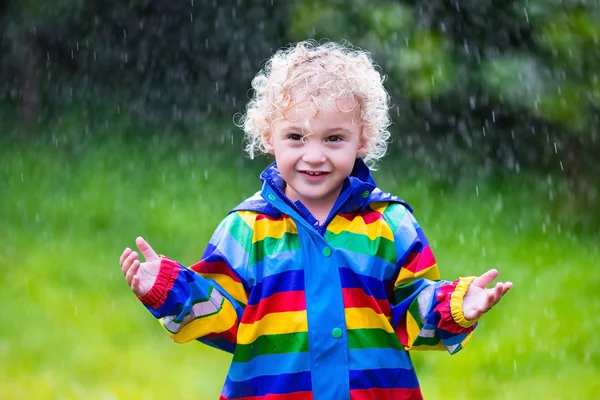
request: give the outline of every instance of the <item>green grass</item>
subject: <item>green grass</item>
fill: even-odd
[[[204,129],[211,139],[183,141],[174,130],[161,131],[116,120],[93,128],[94,135],[86,134],[76,118],[66,118],[46,128],[46,138],[30,145],[20,141],[0,144],[0,260],[2,264],[0,299],[3,321],[0,338],[0,399],[217,399],[231,357],[201,344],[175,345],[128,289],[118,268],[118,255],[141,234],[159,251],[187,264],[197,261],[218,222],[230,208],[259,189],[258,174],[268,160],[247,161],[236,138],[216,124]],[[545,181],[523,174],[504,179],[467,176],[454,186],[428,180],[426,168],[406,169],[406,165],[390,161],[375,175],[381,188],[399,194],[415,208],[415,214],[430,240],[445,279],[481,273],[491,267],[499,269],[502,280],[512,280],[516,286],[493,312],[485,316],[468,348],[454,357],[442,352],[417,352],[413,355],[426,399],[573,399],[592,398],[598,385],[600,362],[600,341],[596,335],[600,322],[599,234],[575,234],[568,222],[573,216],[557,213],[556,202],[549,201]],[[110,137],[114,131],[124,134],[125,140]]]

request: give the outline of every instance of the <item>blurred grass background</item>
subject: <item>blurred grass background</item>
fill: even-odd
[[[0,261],[2,265],[0,299],[3,321],[0,331],[0,399],[217,399],[231,356],[197,343],[176,346],[129,290],[116,261],[125,246],[132,246],[137,235],[145,236],[156,250],[189,265],[198,259],[215,227],[230,208],[259,189],[258,175],[269,159],[248,160],[242,152],[238,134],[228,120],[210,120],[199,125],[192,139],[174,129],[162,130],[116,116],[85,134],[83,121],[75,115],[66,115],[42,127],[44,133],[38,141],[6,140],[0,141]],[[501,279],[516,284],[507,297],[482,321],[470,345],[456,356],[435,352],[412,353],[426,399],[591,399],[597,394],[600,362],[600,342],[596,334],[600,321],[599,233],[579,230],[563,210],[569,199],[557,197],[562,177],[558,174],[542,179],[522,173],[503,176],[468,174],[453,182],[433,179],[427,163],[411,153],[385,161],[375,176],[380,188],[396,193],[411,204],[430,241],[445,280],[480,273],[490,268],[498,268]]]

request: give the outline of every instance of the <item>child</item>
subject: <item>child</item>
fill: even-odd
[[[262,190],[233,209],[219,225],[200,261],[189,268],[158,254],[140,237],[135,242],[146,261],[141,264],[136,253],[127,247],[119,261],[131,289],[178,343],[196,340],[234,354],[220,399],[318,399],[421,399],[421,392],[408,351],[414,349],[445,349],[454,355],[468,342],[480,316],[492,308],[511,287],[511,283],[497,283],[493,289],[485,289],[499,274],[494,269],[480,276],[442,282],[430,247],[408,204],[376,187],[368,167],[384,155],[389,134],[388,97],[382,78],[365,52],[334,43],[319,44],[308,41],[277,52],[253,81],[255,95],[248,105],[243,124],[251,158],[258,151],[273,155],[276,161],[261,174]]]

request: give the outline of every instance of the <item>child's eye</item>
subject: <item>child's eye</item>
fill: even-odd
[[[338,142],[343,140],[341,136],[335,135],[333,136],[329,136],[326,140],[329,142]]]
[[[301,141],[302,139],[302,135],[298,134],[289,134],[287,137],[288,139],[296,141]]]

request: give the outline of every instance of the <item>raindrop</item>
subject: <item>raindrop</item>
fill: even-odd
[[[526,8],[523,8],[524,13],[527,23],[531,22],[529,20],[529,18],[528,13]]]

